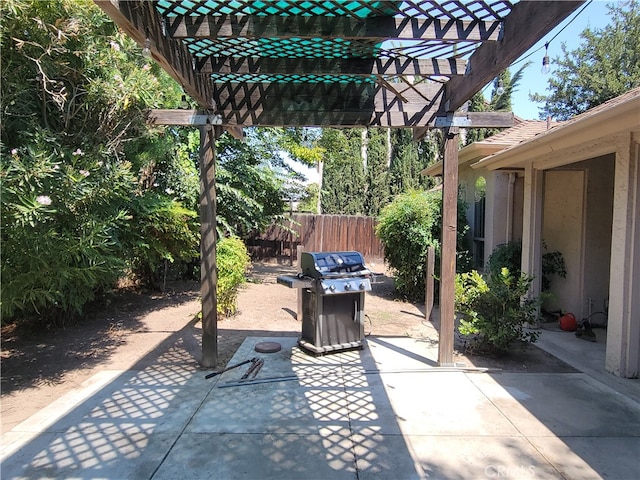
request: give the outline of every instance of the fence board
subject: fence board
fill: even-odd
[[[383,259],[383,248],[381,243],[375,235],[376,219],[371,217],[344,215],[323,215],[301,214],[294,213],[291,217],[293,221],[291,227],[295,232],[293,242],[289,232],[282,228],[275,226],[270,226],[263,234],[251,236],[247,241],[247,246],[251,254],[252,258],[261,260],[289,258],[292,254],[295,256],[298,245],[303,245],[306,251],[338,251],[353,250],[361,252],[367,260],[374,259],[379,260]]]

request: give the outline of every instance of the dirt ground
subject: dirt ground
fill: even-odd
[[[142,369],[167,359],[187,364],[199,369],[201,325],[196,316],[200,308],[198,285],[195,281],[172,284],[166,293],[143,293],[121,292],[112,295],[79,323],[61,328],[34,331],[9,325],[2,328],[0,359],[1,376],[0,417],[4,433],[67,392],[80,387],[93,375],[104,370]],[[278,275],[295,273],[288,265],[254,264],[248,283],[240,290],[237,314],[218,322],[218,351],[219,365],[226,365],[246,336],[300,336],[301,324],[296,318],[296,290],[277,284],[276,279]],[[365,334],[380,336],[409,336],[436,344],[438,323],[424,320],[424,306],[393,299],[393,278],[380,276],[365,300],[366,319]],[[496,359],[465,353],[462,339],[456,338],[456,361],[470,366],[487,367],[513,372],[571,372],[572,368],[532,345]],[[373,263],[368,266],[374,271],[384,271],[383,265]]]

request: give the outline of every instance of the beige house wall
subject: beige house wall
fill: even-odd
[[[478,173],[520,169],[524,172],[522,217],[523,271],[539,277],[541,266],[541,249],[543,226],[555,217],[565,215],[560,208],[577,210],[579,202],[574,202],[573,206],[565,205],[556,197],[554,206],[548,205],[544,216],[543,211],[545,195],[555,195],[550,189],[570,188],[560,182],[545,185],[545,172],[578,171],[584,174],[582,239],[563,248],[580,250],[579,254],[570,253],[571,259],[580,258],[580,277],[570,281],[581,283],[577,316],[584,317],[595,311],[604,310],[608,300],[606,359],[605,369],[620,377],[637,378],[640,374],[640,89],[635,89],[562,125],[522,143],[476,162],[472,166]],[[534,281],[533,293],[540,292],[540,284]],[[569,221],[572,230],[578,229],[576,221]],[[579,188],[573,194],[580,196]],[[513,195],[516,202],[519,195]]]
[[[584,168],[587,173],[587,180],[585,229],[586,233],[584,248],[584,257],[583,317],[591,316],[590,320],[594,325],[603,324],[607,321],[606,314],[609,301],[610,268],[611,252],[613,208],[615,156],[613,154],[574,164],[574,168]]]
[[[550,311],[560,310],[570,312],[580,319],[584,317],[582,297],[584,253],[584,227],[586,175],[584,170],[549,170],[544,172],[544,196],[542,230],[542,238],[549,252],[559,251],[563,256],[566,267],[567,273],[565,278],[554,276],[550,278],[551,283],[550,296],[546,301],[545,308]]]
[[[485,264],[493,251],[497,246],[512,240],[520,240],[522,236],[522,193],[523,178],[518,179],[517,173],[503,172],[485,172],[472,169],[467,165],[461,166],[459,173],[459,182],[461,195],[467,206],[466,215],[470,229],[468,235],[471,245],[474,225],[474,205],[476,197],[475,186],[477,179],[484,176],[486,183],[485,227],[484,246],[484,254]]]

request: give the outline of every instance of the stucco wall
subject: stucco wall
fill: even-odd
[[[523,223],[524,192],[524,175],[519,174],[515,180],[514,189],[514,201],[512,219],[512,236],[511,240],[517,240],[522,241]]]
[[[543,237],[550,251],[558,250],[563,254],[567,267],[567,279],[552,277],[552,292],[556,298],[551,300],[546,306],[550,309],[562,309],[570,311],[580,320],[595,312],[604,311],[609,297],[609,278],[613,208],[613,192],[615,156],[612,154],[572,164],[567,167],[550,170],[545,173],[545,203]],[[593,315],[594,323],[605,322],[605,315]],[[579,224],[583,218],[584,225]]]
[[[609,298],[609,290],[612,224],[613,212],[613,196],[615,156],[610,155],[579,163],[574,166],[586,168],[587,174],[586,232],[585,243],[584,287],[585,317],[590,310],[592,313],[605,311],[605,303]],[[606,319],[605,315],[594,314],[591,320],[595,323],[603,323]]]
[[[545,303],[545,307],[549,310],[561,310],[571,312],[579,319],[583,316],[582,300],[583,258],[585,187],[585,180],[586,176],[584,170],[550,170],[545,172],[544,179],[544,194],[542,238],[550,252],[558,251],[563,255],[567,272],[566,279],[552,275],[550,292],[552,296]]]
[[[472,169],[467,165],[460,166],[459,175],[459,181],[461,193],[467,205],[467,220],[470,227],[468,238],[471,246],[473,240],[475,189],[476,180],[480,177],[484,177],[486,181],[486,200],[485,243],[484,258],[486,262],[493,251],[497,246],[509,241],[522,239],[523,221],[524,179],[522,174],[513,174],[515,178],[510,190],[510,173],[496,171],[492,172]],[[509,198],[512,194],[513,205],[509,207]],[[511,222],[510,229],[507,223]]]

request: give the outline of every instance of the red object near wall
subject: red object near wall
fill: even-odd
[[[572,313],[567,313],[559,318],[559,325],[562,331],[566,331],[575,332],[577,329],[577,321],[575,317]]]

